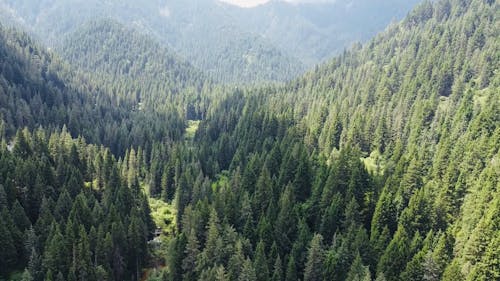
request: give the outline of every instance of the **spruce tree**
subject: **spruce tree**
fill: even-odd
[[[257,244],[257,246],[255,251],[254,260],[254,264],[253,266],[255,270],[257,278],[257,280],[268,280],[270,275],[269,276],[269,271],[267,258],[265,252],[265,246],[262,240]]]
[[[313,281],[322,280],[323,274],[323,265],[324,259],[323,238],[320,234],[315,234],[313,238],[310,243],[308,251],[307,260],[305,267],[304,276],[304,281]]]

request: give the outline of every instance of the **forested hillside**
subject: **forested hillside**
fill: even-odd
[[[5,11],[4,18],[24,26],[51,46],[59,48],[61,39],[76,32],[86,32],[80,30],[81,26],[103,18],[111,18],[130,28],[135,29],[173,47],[179,53],[218,81],[230,83],[246,83],[268,81],[284,81],[295,77],[304,70],[300,61],[278,49],[258,35],[234,25],[234,19],[223,10],[217,0],[205,0],[168,2],[153,0],[138,2],[134,0],[121,1],[78,1],[72,0],[50,1],[39,1],[25,0],[19,1],[1,0],[0,5]]]
[[[477,0],[426,2],[412,11],[402,23],[393,26],[366,45],[356,47],[284,88],[266,88],[232,96],[210,111],[206,121],[202,123],[196,138],[200,146],[199,157],[203,173],[217,179],[208,191],[195,184],[176,198],[181,233],[171,244],[169,264],[171,280],[353,280],[492,280],[499,279],[499,180],[500,116],[498,2]]]
[[[148,111],[152,110],[160,112],[179,112],[191,119],[201,119],[207,106],[207,98],[215,91],[216,86],[205,75],[188,63],[183,61],[172,52],[149,37],[111,20],[101,20],[85,25],[68,37],[60,51],[62,56],[72,65],[83,71],[93,83],[105,88],[114,96],[119,95],[121,99],[133,104],[135,110]]]
[[[151,218],[147,197],[140,189],[137,177],[133,174],[128,178],[120,173],[119,164],[108,149],[88,144],[82,139],[73,139],[69,133],[64,130],[50,134],[41,129],[31,133],[26,130],[17,132],[15,145],[10,149],[3,140],[0,150],[0,206],[1,210],[0,231],[0,277],[16,269],[24,270],[21,280],[138,280],[148,256],[147,240],[152,234],[155,226]]]
[[[132,27],[171,47],[175,52],[218,81],[237,84],[270,81],[287,81],[306,71],[304,65],[309,67],[331,57],[357,41],[366,41],[393,20],[400,19],[420,0],[369,0],[307,1],[301,4],[273,0],[262,6],[249,9],[229,5],[218,0],[192,0],[188,1],[166,0],[106,0],[53,0],[49,1],[29,0],[0,0],[0,18],[24,27],[51,47],[58,47],[66,36],[73,33],[89,22],[106,18],[111,18],[128,27]]]
[[[285,53],[293,55],[306,65],[311,66],[332,58],[356,42],[365,42],[384,29],[389,23],[398,21],[404,17],[412,7],[421,2],[421,0],[340,0],[330,1],[270,1],[264,5],[261,5],[251,9],[245,9],[229,6],[225,7],[233,16],[240,26],[262,36]]]
[[[0,28],[0,280],[215,280],[244,281],[389,280],[500,280],[500,54],[499,3],[494,0],[441,0],[419,4],[403,21],[392,25],[365,45],[358,44],[332,60],[285,85],[220,86],[149,37],[110,19],[87,23],[69,36],[59,51],[66,62],[19,31]]]

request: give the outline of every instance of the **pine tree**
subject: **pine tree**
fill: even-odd
[[[42,262],[44,270],[47,271],[57,272],[60,273],[67,272],[68,264],[68,257],[71,257],[70,253],[67,249],[66,242],[60,231],[59,226],[57,226],[55,232],[50,241],[48,241],[47,248],[44,252],[43,262]]]
[[[13,204],[12,206],[11,215],[12,213],[12,218],[14,221],[19,230],[23,232],[31,226],[31,223],[26,214],[23,207],[21,205],[17,199]]]
[[[297,281],[298,279],[298,275],[295,260],[293,256],[294,255],[291,255],[288,260],[285,277],[285,280],[290,281]]]
[[[315,234],[312,240],[311,240],[308,252],[307,260],[304,273],[304,281],[313,281],[322,280],[323,274],[323,265],[324,259],[323,238],[320,234]]]
[[[262,240],[257,244],[257,246],[255,252],[254,260],[254,264],[253,266],[255,270],[257,278],[257,280],[268,280],[269,278],[269,271],[267,258],[265,252],[265,246]]]
[[[25,269],[22,275],[21,280],[22,281],[34,281],[34,278],[33,277],[27,269]]]
[[[7,195],[4,187],[0,182],[0,209],[6,208],[10,207],[8,205]]]
[[[42,263],[41,258],[37,251],[33,246],[32,248],[31,254],[29,257],[28,266],[28,270],[34,281],[35,280],[43,280]]]
[[[271,178],[268,170],[264,167],[261,172],[256,184],[255,191],[253,199],[253,204],[254,208],[253,208],[256,212],[261,213],[265,212],[273,199],[273,188]]]
[[[274,266],[273,275],[272,273],[271,281],[283,281],[283,272],[281,259],[279,255],[278,256],[276,259]]]
[[[46,278],[41,280],[48,281],[54,281],[54,276],[51,270],[47,271],[47,272],[45,276],[45,277]]]
[[[235,251],[228,261],[228,268],[229,280],[233,281],[237,280],[240,275],[245,259],[243,253],[243,246],[241,240],[238,240],[235,245]]]
[[[402,269],[407,262],[408,257],[409,239],[407,233],[404,228],[400,226],[394,236],[394,237],[387,247],[378,264],[377,268],[377,272],[383,272],[388,280],[396,280]]]
[[[196,265],[199,253],[200,253],[199,247],[199,243],[195,231],[191,230],[187,238],[187,243],[186,248],[184,254],[184,258],[182,261],[182,270],[184,271],[183,278],[184,281],[192,281],[196,280]]]
[[[241,272],[239,276],[238,281],[257,281],[258,279],[257,280],[256,272],[253,266],[251,261],[247,258],[244,262],[242,267]]]
[[[145,259],[146,255],[145,251],[147,246],[146,241],[144,224],[139,216],[138,210],[134,208],[132,212],[127,234],[128,246],[129,249],[128,254],[128,260],[129,268],[131,268],[135,274],[135,277],[138,281],[140,278],[141,269],[143,265],[143,260]]]
[[[292,240],[296,234],[296,224],[297,224],[294,212],[295,200],[291,186],[287,186],[281,197],[279,201],[279,210],[275,225],[274,226],[274,233],[275,239],[279,246],[282,252],[289,252],[291,248],[292,244]]]
[[[16,134],[15,140],[15,144],[13,150],[14,155],[23,159],[25,159],[29,156],[31,155],[31,148],[28,142],[26,135],[25,134],[29,131],[25,130],[18,130]]]
[[[79,235],[79,241],[77,246],[76,255],[76,260],[74,261],[77,265],[77,275],[79,280],[94,280],[95,276],[94,275],[94,269],[92,265],[91,259],[90,244],[89,246],[88,236],[83,226],[80,226]]]
[[[182,262],[184,258],[184,253],[187,241],[183,233],[177,237],[171,240],[168,246],[169,247],[168,254],[166,258],[166,262],[169,268],[169,280],[182,280]]]
[[[361,257],[358,252],[353,262],[347,275],[347,277],[346,281],[371,281],[371,277],[370,272],[367,266],[364,266],[361,259]]]
[[[0,267],[0,273],[3,275],[7,274],[12,267],[16,263],[17,259],[17,254],[15,246],[14,241],[9,230],[5,224],[6,218],[2,217],[8,213],[4,212],[1,212],[2,218],[0,221],[0,264],[5,265]]]
[[[54,216],[56,220],[60,223],[66,220],[70,213],[72,208],[73,203],[71,199],[67,190],[63,190],[60,194],[56,203],[56,205],[54,211]]]

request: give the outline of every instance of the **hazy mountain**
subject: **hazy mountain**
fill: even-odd
[[[179,54],[218,80],[232,82],[274,80],[280,81],[295,77],[308,66],[330,57],[355,41],[364,41],[386,26],[392,20],[400,18],[418,1],[341,1],[300,4],[278,1],[273,1],[255,8],[245,9],[230,5],[214,0],[179,1],[169,0],[126,1],[110,0],[105,1],[53,0],[40,1],[26,0],[0,0],[4,19],[16,19],[51,46],[60,45],[65,35],[74,31],[89,20],[103,17],[112,18],[150,34],[172,47]]]
[[[280,1],[271,1],[266,4],[250,9],[243,9],[229,6],[230,12],[242,27],[262,36],[281,49],[299,58],[308,65],[315,64],[326,59],[330,58],[355,42],[364,42],[386,27],[390,22],[397,21],[404,17],[407,13],[419,0],[402,1],[398,0],[338,0],[334,1],[296,1],[299,3]]]

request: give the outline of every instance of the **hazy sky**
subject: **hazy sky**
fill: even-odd
[[[220,0],[220,1],[228,3],[242,7],[252,7],[269,2],[270,0]],[[329,2],[334,2],[337,0],[279,0],[282,1],[298,4],[296,3],[308,3]]]

